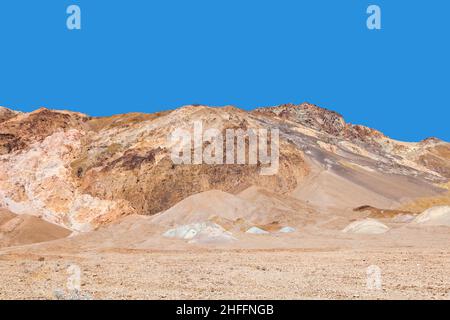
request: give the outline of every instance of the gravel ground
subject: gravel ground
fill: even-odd
[[[29,252],[8,252],[0,255],[0,299],[61,299],[82,298],[105,299],[419,299],[450,299],[450,248],[421,248],[375,248],[360,250],[321,250],[317,249],[261,250],[212,250],[170,251],[113,249],[74,255],[36,254]],[[381,287],[367,288],[367,268],[374,265],[381,269],[381,281],[377,282]],[[73,291],[74,286],[67,287],[76,274],[78,265],[80,273],[80,292]]]

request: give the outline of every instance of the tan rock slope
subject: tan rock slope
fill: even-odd
[[[0,108],[0,206],[16,214],[32,215],[73,230],[86,231],[111,222],[129,214],[155,215],[172,225],[177,218],[189,223],[195,215],[211,216],[221,208],[231,217],[244,216],[250,219],[263,219],[262,223],[277,222],[277,216],[287,219],[302,207],[317,210],[347,209],[365,205],[381,208],[392,208],[420,198],[440,197],[448,191],[441,187],[450,180],[450,144],[437,139],[428,139],[414,144],[396,141],[375,130],[363,126],[348,124],[340,114],[305,103],[300,105],[284,105],[247,112],[230,106],[218,108],[202,106],[187,106],[175,110],[151,114],[134,113],[109,117],[91,117],[75,112],[50,110],[42,108],[30,113],[22,113]],[[226,129],[265,129],[278,128],[280,132],[280,166],[277,174],[270,176],[260,175],[261,165],[175,165],[170,158],[171,146],[169,135],[177,128],[192,130],[194,121],[202,121],[203,129],[216,128],[222,132]],[[258,198],[257,203],[266,203],[255,207],[251,198]]]
[[[0,247],[24,245],[49,241],[66,237],[72,233],[68,230],[59,226],[55,225],[33,216],[27,215],[16,215],[4,209],[0,209]]]

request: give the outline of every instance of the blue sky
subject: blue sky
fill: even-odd
[[[442,0],[419,1],[343,0],[288,1],[244,0],[170,0],[86,1],[46,0],[40,1],[6,0],[0,2],[0,105],[28,111],[41,106],[74,110],[94,115],[107,115],[134,111],[151,112],[178,107],[185,104],[232,105],[245,109],[291,102],[296,103],[307,101],[339,112],[350,122],[377,128],[393,138],[414,142],[433,135],[450,142],[449,21],[450,1]],[[378,4],[382,11],[382,30],[372,32],[366,28],[366,9],[369,4]],[[82,15],[82,30],[70,31],[66,28],[66,7],[72,4],[80,5]]]

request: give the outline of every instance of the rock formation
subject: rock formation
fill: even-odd
[[[384,208],[397,206],[409,199],[438,196],[446,191],[440,187],[450,179],[450,144],[437,139],[430,139],[416,143],[407,143],[394,140],[373,129],[346,123],[342,116],[336,113],[307,103],[297,105],[283,105],[275,107],[259,108],[249,112],[232,107],[186,106],[175,110],[149,114],[133,113],[108,117],[92,117],[75,112],[40,109],[27,114],[0,107],[0,206],[14,213],[33,215],[75,231],[86,231],[111,222],[122,216],[131,214],[154,215],[164,211],[192,195],[215,189],[235,195],[252,186],[264,188],[275,194],[320,207],[355,207],[365,205]],[[170,156],[172,145],[168,136],[177,128],[191,130],[194,121],[202,121],[204,130],[214,128],[224,133],[226,129],[280,129],[280,165],[277,173],[269,176],[259,175],[262,164],[251,165],[233,164],[215,165],[201,164],[179,165],[173,163]]]

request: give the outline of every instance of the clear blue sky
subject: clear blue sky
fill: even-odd
[[[41,106],[74,110],[94,115],[106,115],[136,111],[151,112],[178,107],[185,104],[232,105],[245,109],[291,102],[296,103],[307,101],[336,111],[344,115],[347,121],[375,127],[393,138],[412,141],[435,135],[450,142],[449,120],[450,116],[450,44],[450,0],[397,0],[393,1],[371,0],[318,0],[310,1],[290,0],[178,0],[93,0],[45,0],[39,1],[1,0],[0,8],[0,105],[28,111]],[[71,4],[79,4],[82,12],[82,31],[69,31],[66,27],[66,7]],[[366,9],[369,4],[378,4],[382,10],[382,31],[369,31],[366,27]]]

